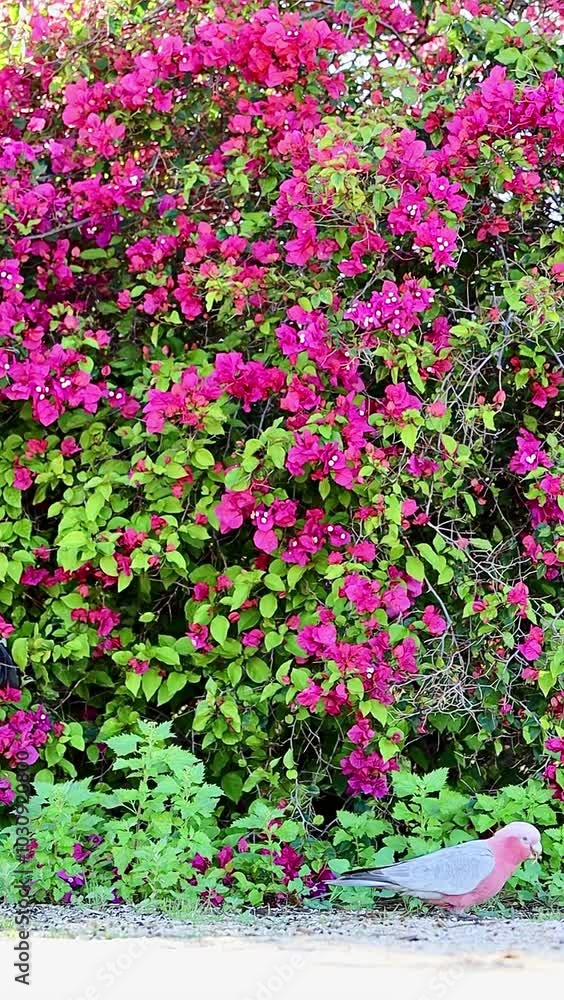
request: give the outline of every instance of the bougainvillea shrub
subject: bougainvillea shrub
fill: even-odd
[[[276,4],[186,0],[3,4],[0,85],[0,418],[0,632],[24,673],[23,691],[0,691],[0,800],[10,809],[17,752],[44,781],[78,777],[112,783],[110,739],[134,730],[138,719],[171,720],[176,741],[200,757],[235,817],[259,798],[292,802],[317,827],[343,806],[389,799],[394,772],[448,767],[452,784],[479,793],[543,776],[557,800],[564,798],[564,660],[563,607],[564,439],[562,434],[564,241],[561,198],[564,115],[560,5],[368,0]]]

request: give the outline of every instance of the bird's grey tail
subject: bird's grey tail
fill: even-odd
[[[370,887],[386,889],[398,889],[397,885],[391,880],[385,876],[383,872],[376,869],[357,869],[336,877],[328,883],[332,886],[357,887]]]

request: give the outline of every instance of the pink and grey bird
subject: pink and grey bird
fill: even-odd
[[[329,885],[373,887],[390,890],[418,898],[426,902],[446,909],[462,911],[485,902],[497,894],[522,862],[530,858],[539,858],[542,852],[540,832],[532,825],[524,822],[513,822],[499,830],[492,837],[482,840],[475,840],[440,849],[427,855],[379,868],[354,870],[334,879]]]

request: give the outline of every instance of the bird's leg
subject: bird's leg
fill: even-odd
[[[458,922],[467,923],[481,923],[483,918],[476,914],[472,913],[468,913],[461,911],[456,911],[452,914]]]

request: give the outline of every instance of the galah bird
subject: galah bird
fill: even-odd
[[[542,852],[540,832],[532,825],[524,822],[512,822],[487,839],[471,841],[440,849],[426,855],[379,868],[353,870],[332,880],[329,885],[373,887],[392,890],[399,893],[415,897],[448,910],[461,911],[485,902],[497,894],[522,862],[530,858],[539,858]]]

